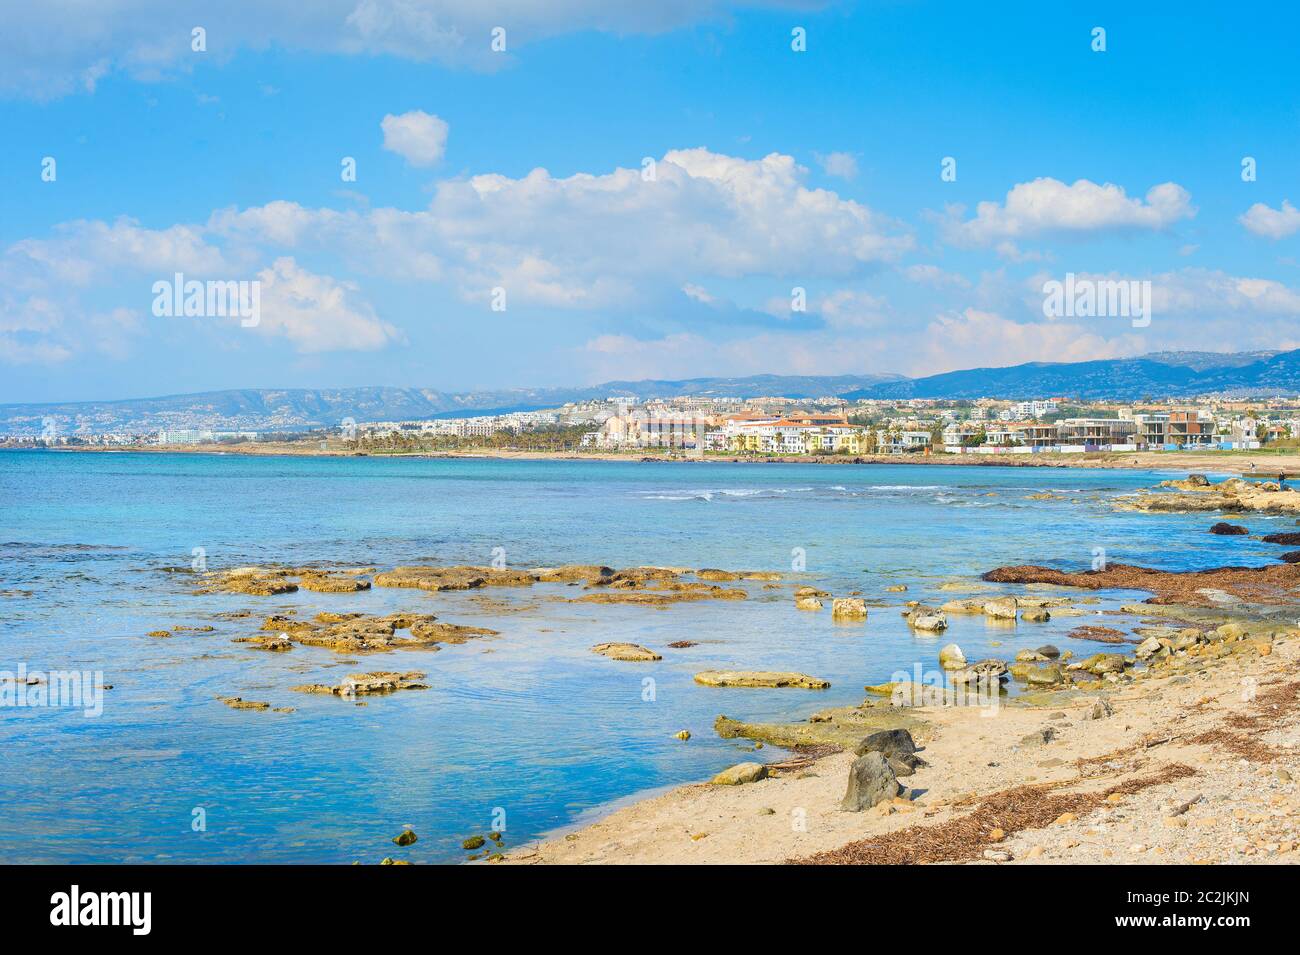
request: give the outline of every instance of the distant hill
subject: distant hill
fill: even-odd
[[[537,389],[511,389],[456,393],[417,388],[367,387],[332,389],[246,389],[109,401],[0,405],[0,434],[39,435],[46,418],[53,418],[60,433],[140,432],[164,429],[194,429],[284,431],[337,425],[347,417],[359,421],[427,419],[475,412],[483,414],[554,407],[570,402],[625,396],[644,399],[687,394],[745,398],[767,396],[810,397],[837,395],[894,379],[889,375],[801,376],[762,375],[753,377],[611,382],[589,387]]]
[[[1008,367],[971,369],[911,379],[893,375],[789,376],[764,375],[736,378],[701,378],[678,380],[613,381],[589,387],[491,390],[455,393],[419,388],[369,387],[334,389],[245,389],[116,401],[0,405],[0,434],[39,435],[46,418],[53,418],[59,434],[186,429],[289,431],[337,425],[347,417],[359,422],[437,418],[470,413],[482,414],[555,407],[565,403],[622,396],[644,399],[691,395],[748,398],[767,396],[899,399],[999,397],[1013,399],[1044,397],[1127,400],[1220,393],[1253,394],[1300,393],[1300,350],[1285,352],[1214,353],[1202,352],[1165,352],[1136,358],[1069,363],[1030,363]]]
[[[1036,362],[1000,368],[979,368],[878,384],[842,395],[847,399],[933,398],[970,399],[985,397],[1020,399],[1061,396],[1093,400],[1134,400],[1146,397],[1187,397],[1206,394],[1300,393],[1300,350],[1279,353],[1267,352],[1227,354],[1213,353],[1158,353],[1137,358],[1067,363]]]

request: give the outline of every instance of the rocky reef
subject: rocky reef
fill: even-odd
[[[1271,514],[1289,514],[1300,515],[1300,491],[1272,482],[1251,482],[1236,477],[1212,484],[1204,475],[1192,474],[1187,479],[1161,482],[1160,487],[1166,490],[1146,492],[1131,498],[1122,498],[1115,504],[1119,509],[1152,512],[1177,512],[1220,511],[1233,513],[1252,512]]]

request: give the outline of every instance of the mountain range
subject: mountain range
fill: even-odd
[[[1300,394],[1300,350],[1280,352],[1161,352],[1136,358],[1064,363],[1035,362],[1006,367],[970,369],[914,378],[885,374],[822,376],[761,376],[672,380],[615,381],[587,387],[489,390],[453,393],[424,388],[370,387],[327,389],[245,389],[111,401],[0,405],[0,434],[39,435],[48,418],[64,434],[187,429],[286,431],[336,425],[348,417],[360,422],[421,419],[557,407],[565,403],[624,396],[643,399],[671,397],[684,394],[744,398],[778,396],[797,398],[836,396],[850,400],[926,398],[967,399],[986,397],[1017,399],[1052,397],[1124,401],[1217,394],[1244,395]]]

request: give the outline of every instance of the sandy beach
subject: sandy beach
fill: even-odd
[[[1300,452],[1222,451],[1152,451],[1126,452],[961,455],[952,454],[747,456],[711,454],[703,458],[688,454],[660,453],[649,450],[633,452],[546,452],[498,449],[406,452],[359,452],[340,445],[324,447],[297,442],[253,442],[236,445],[77,446],[61,447],[57,450],[90,453],[166,453],[320,457],[379,457],[527,460],[574,460],[640,462],[684,462],[756,464],[817,464],[826,466],[868,464],[998,467],[1026,467],[1195,471],[1240,474],[1266,480],[1284,472],[1289,478],[1300,475]]]
[[[922,724],[913,732],[927,766],[898,781],[907,787],[903,796],[860,813],[839,810],[853,754],[844,752],[779,764],[769,778],[742,786],[689,785],[623,808],[590,826],[510,853],[511,864],[873,862],[939,862],[989,864],[1124,863],[1296,863],[1300,830],[1300,753],[1295,746],[1300,712],[1299,641],[1293,628],[1283,637],[1188,668],[1157,670],[1114,692],[1063,694],[999,707],[995,715],[976,707],[919,707],[907,713]],[[1083,718],[1101,697],[1114,709],[1104,720]]]

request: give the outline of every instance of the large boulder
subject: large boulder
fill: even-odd
[[[919,630],[929,632],[938,632],[946,629],[948,625],[946,616],[941,612],[937,612],[929,608],[918,606],[908,613],[906,620],[910,627]]]
[[[963,652],[957,644],[952,643],[943,647],[939,652],[939,662],[942,669],[949,670],[959,670],[964,668],[967,662]]]
[[[1136,647],[1134,653],[1138,660],[1147,660],[1161,653],[1165,648],[1159,639],[1154,636],[1146,638],[1143,642]]]
[[[985,615],[993,619],[1012,620],[1016,619],[1018,608],[1018,603],[1015,597],[1010,596],[991,599],[985,602],[983,607]]]
[[[1249,533],[1246,527],[1225,522],[1218,522],[1211,526],[1209,530],[1210,534],[1236,536],[1245,535]]]
[[[909,731],[902,728],[878,731],[864,738],[854,749],[854,755],[860,757],[872,752],[880,753],[886,757],[895,776],[914,775],[916,768],[929,765],[917,755],[917,748]]]
[[[888,758],[881,752],[871,751],[857,758],[850,767],[847,791],[841,803],[841,810],[859,812],[873,807],[883,802],[889,802],[899,795],[901,788]]]
[[[837,619],[865,620],[869,614],[864,598],[858,597],[847,597],[845,598],[834,598],[832,605],[832,617]]]
[[[950,674],[950,680],[955,684],[982,683],[992,684],[995,680],[998,684],[1007,678],[1009,670],[1005,662],[995,658],[988,658],[966,666]]]
[[[753,761],[732,766],[716,775],[712,780],[712,784],[734,786],[755,782],[767,777],[767,766]]]

